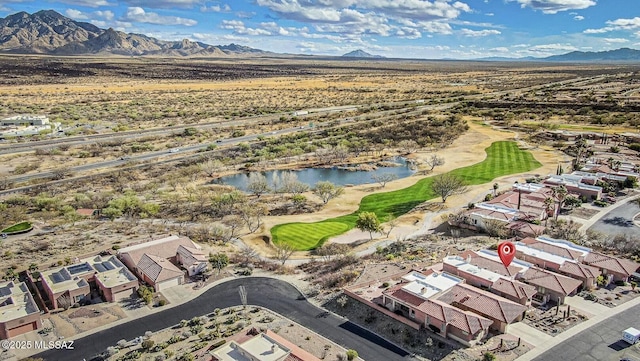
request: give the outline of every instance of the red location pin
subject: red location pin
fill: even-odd
[[[508,267],[512,261],[515,255],[516,251],[515,246],[513,243],[509,242],[503,242],[498,245],[498,253],[501,260],[505,267]]]

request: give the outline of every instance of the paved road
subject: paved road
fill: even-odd
[[[93,356],[102,352],[122,339],[130,340],[142,335],[147,331],[156,331],[173,326],[182,320],[211,313],[216,308],[223,308],[238,305],[240,301],[238,286],[245,285],[248,304],[266,307],[289,318],[345,347],[357,350],[361,357],[368,361],[386,361],[401,360],[408,356],[407,352],[350,322],[346,321],[311,304],[303,298],[300,292],[288,283],[272,278],[252,277],[232,280],[213,287],[197,298],[184,304],[98,332],[75,341],[74,350],[51,350],[35,356],[43,358],[48,361],[80,361],[84,358],[89,359]]]
[[[633,221],[633,217],[640,212],[640,207],[634,202],[629,202],[624,205],[613,210],[605,215],[592,226],[588,229],[601,232],[610,235],[626,234],[632,236],[640,237],[640,227],[634,225]]]
[[[637,346],[631,346],[625,342],[621,341],[622,331],[629,327],[640,328],[640,304],[607,319],[581,332],[547,351],[533,360],[540,361],[617,361],[625,357],[635,361],[640,361],[640,348]]]

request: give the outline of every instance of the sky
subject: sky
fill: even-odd
[[[75,20],[89,22],[104,29],[109,27],[129,33],[139,33],[165,40],[188,39],[214,45],[234,43],[280,53],[323,55],[340,55],[357,49],[391,58],[441,59],[445,58],[470,59],[489,57],[542,57],[576,51],[601,51],[626,47],[640,49],[640,0],[0,0],[0,18],[22,10],[31,13],[45,9],[52,9]]]

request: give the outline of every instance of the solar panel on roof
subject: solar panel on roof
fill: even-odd
[[[3,287],[1,288],[0,289],[0,297],[8,296],[12,294],[10,288],[8,287]]]
[[[98,264],[94,264],[94,268],[99,272],[105,272],[107,269],[100,263],[96,263]]]
[[[85,272],[91,271],[91,267],[88,264],[84,263],[82,264],[80,264],[67,267],[68,269],[71,274],[75,274]]]
[[[54,283],[59,283],[64,281],[65,280],[63,276],[60,273],[56,272],[54,273],[52,273],[51,278],[52,278]]]

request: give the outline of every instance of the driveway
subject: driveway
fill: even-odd
[[[640,212],[640,208],[636,202],[628,202],[622,206],[614,209],[606,214],[592,226],[588,229],[597,231],[614,236],[620,234],[626,234],[630,236],[640,237],[640,227],[636,226],[633,221],[634,216]]]
[[[155,332],[175,325],[182,320],[188,320],[196,316],[207,315],[217,308],[223,308],[240,305],[238,287],[243,284],[247,292],[247,304],[268,308],[308,328],[348,349],[355,349],[364,360],[371,361],[379,360],[384,361],[401,360],[409,356],[407,352],[372,333],[354,324],[309,303],[296,288],[286,282],[271,278],[249,277],[234,280],[217,285],[198,297],[184,304],[98,332],[77,340],[74,344],[75,350],[51,350],[34,356],[49,361],[76,361],[87,359],[106,350],[107,347],[115,345],[121,339],[129,340],[142,335],[147,331]]]
[[[617,361],[625,357],[640,361],[640,350],[638,345],[632,346],[621,340],[623,330],[629,327],[633,327],[638,328],[640,324],[640,305],[636,305],[622,312],[608,318],[564,341],[535,358],[536,361]]]

